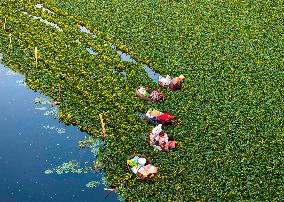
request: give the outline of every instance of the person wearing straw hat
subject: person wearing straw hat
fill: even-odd
[[[182,85],[182,81],[186,78],[182,75],[179,76],[172,79],[170,84],[169,87],[169,88],[173,90],[177,90],[181,89]]]

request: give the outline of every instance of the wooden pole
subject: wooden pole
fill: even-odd
[[[12,48],[12,34],[10,32],[9,37],[9,47]]]
[[[35,53],[35,59],[36,67],[37,69],[38,57],[38,48],[36,46],[34,51]]]
[[[104,188],[104,190],[109,191],[115,191],[115,189],[111,188]]]
[[[5,20],[3,28],[5,31],[6,27],[6,17]]]
[[[60,100],[61,92],[61,86],[59,82],[58,83],[58,100]]]
[[[106,200],[108,196],[115,191],[115,189],[109,188],[105,188],[103,189],[110,192],[105,196],[105,198]]]
[[[99,112],[99,117],[101,122],[103,137],[105,138],[106,137],[106,133],[105,124],[103,120],[102,114],[100,113]]]

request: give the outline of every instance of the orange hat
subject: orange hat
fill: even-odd
[[[185,79],[184,75],[181,74],[178,78],[181,80]]]
[[[154,109],[151,113],[150,111],[150,115],[156,117],[160,115],[160,112],[159,111]]]

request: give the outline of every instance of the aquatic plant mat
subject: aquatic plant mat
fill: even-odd
[[[97,157],[104,171],[108,185],[114,186],[121,197],[127,201],[179,201],[208,200],[258,200],[277,201],[283,199],[283,88],[284,71],[283,66],[283,7],[280,1],[190,1],[117,1],[91,1],[87,0],[73,1],[12,1],[2,0],[0,4],[0,36],[2,60],[9,67],[24,74],[28,86],[33,89],[39,91],[57,101],[60,119],[67,124],[75,125],[92,136],[103,139],[103,145],[98,149]],[[138,114],[142,112],[146,112],[149,107],[156,107],[161,111],[170,111],[182,121],[166,128],[167,133],[178,141],[179,147],[176,152],[162,152],[154,150],[147,142],[144,135],[152,129]],[[173,92],[163,90],[166,100],[163,104],[147,103],[135,96],[135,88],[141,85],[156,88],[156,83],[149,77],[144,68],[145,63],[158,73],[174,75],[182,74],[187,77],[182,90]],[[126,162],[128,156],[134,153],[143,153],[160,169],[154,182],[142,183],[128,173]],[[136,62],[123,61],[117,51],[130,55]],[[103,116],[106,129],[106,135],[101,134],[100,112]],[[36,5],[41,2],[43,6]]]

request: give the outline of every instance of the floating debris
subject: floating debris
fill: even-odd
[[[92,143],[93,144],[94,143],[94,139],[86,139],[88,140],[79,141],[78,143],[80,148],[90,147]]]
[[[17,73],[11,70],[8,70],[5,75],[8,76],[10,76],[17,75]]]
[[[36,110],[44,111],[47,110],[47,107],[35,107]]]
[[[82,168],[80,167],[79,162],[78,162],[75,160],[71,160],[67,162],[65,162],[60,166],[58,166],[54,168],[45,170],[44,173],[47,174],[52,174],[54,173],[59,175],[63,174],[72,173],[79,174],[84,172]]]
[[[59,116],[58,109],[54,108],[50,109],[52,110],[48,110],[44,112],[44,116],[47,116],[51,115],[55,118],[58,118]]]
[[[63,134],[67,132],[66,131],[64,128],[58,128],[54,126],[46,125],[44,125],[43,128],[51,130],[57,130],[55,131],[59,134]]]
[[[16,83],[20,85],[18,86],[27,86],[24,80],[17,80]]]
[[[86,184],[87,189],[88,188],[96,188],[99,184],[100,186],[100,182],[98,181],[92,181]]]
[[[51,102],[50,99],[42,97],[38,97],[34,99],[34,103],[37,104],[44,104],[51,105],[52,104],[52,100]]]
[[[37,107],[34,109],[45,111],[44,114],[44,116],[48,116],[52,115],[54,119],[55,118],[58,118],[59,116],[58,108],[54,106],[53,107],[54,103],[54,102],[47,98],[42,97],[38,97],[34,99],[34,103],[37,104],[47,105],[49,107]]]
[[[94,142],[88,147],[92,150],[91,151],[94,155],[96,157],[98,153],[99,148],[102,146],[103,142],[103,141],[99,139],[95,139]]]
[[[55,126],[45,125],[47,126],[43,126],[43,128],[47,129],[51,129],[52,130],[56,128]]]

